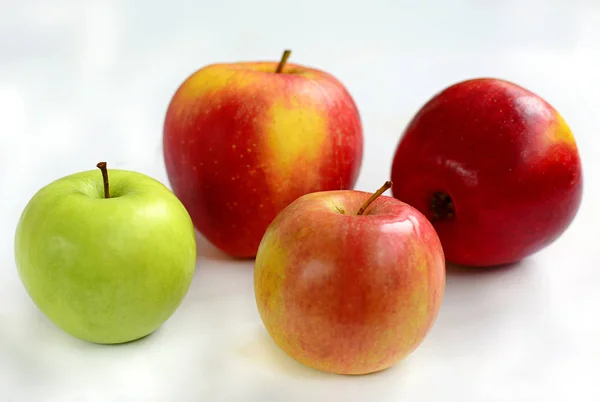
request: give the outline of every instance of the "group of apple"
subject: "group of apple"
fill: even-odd
[[[314,369],[341,374],[366,374],[389,368],[415,350],[426,336],[438,314],[445,290],[446,261],[475,269],[517,262],[549,245],[565,231],[575,217],[582,198],[582,168],[574,137],[560,114],[541,97],[507,80],[487,78],[471,79],[451,85],[432,97],[414,116],[399,139],[388,178],[381,178],[382,188],[354,190],[363,155],[363,131],[357,107],[347,89],[333,76],[318,69],[287,63],[288,50],[280,62],[242,62],[209,65],[191,74],[176,91],[166,112],[163,141],[165,165],[172,190],[142,173],[106,168],[106,164],[56,180],[38,191],[23,210],[15,236],[15,257],[20,278],[36,306],[61,329],[77,338],[96,343],[120,343],[135,340],[154,332],[176,311],[189,289],[196,265],[196,230],[221,251],[234,258],[254,258],[254,295],[262,322],[275,343],[296,360]],[[382,194],[391,187],[391,196]]]

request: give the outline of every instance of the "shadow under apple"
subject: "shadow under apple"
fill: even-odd
[[[260,366],[266,369],[271,369],[288,374],[294,377],[299,377],[315,379],[332,375],[312,369],[298,362],[288,355],[274,342],[265,329],[261,327],[255,331],[250,339],[242,344],[237,350],[237,354],[241,357],[251,362],[253,366]]]
[[[243,343],[237,350],[237,354],[251,363],[253,367],[262,367],[267,370],[272,370],[289,376],[306,380],[329,381],[335,380],[340,381],[355,381],[362,378],[383,377],[390,375],[398,375],[408,364],[409,356],[392,367],[372,373],[357,375],[344,375],[320,371],[304,365],[294,359],[281,349],[273,340],[265,329],[261,327],[255,331],[249,341]]]
[[[448,262],[446,264],[446,274],[450,276],[465,276],[476,275],[474,276],[483,275],[495,274],[517,270],[527,265],[527,260],[523,260],[513,263],[482,267],[461,265]]]
[[[209,242],[202,234],[195,230],[196,241],[197,247],[197,259],[204,259],[216,261],[234,261],[235,259],[229,256]]]

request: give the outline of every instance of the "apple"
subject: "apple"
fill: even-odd
[[[301,195],[312,192],[353,188],[362,162],[363,136],[358,110],[350,94],[338,80],[328,73],[309,67],[286,63],[289,52],[285,52],[282,62],[247,62],[212,64],[199,69],[183,82],[170,101],[164,123],[164,159],[171,188],[188,210],[198,231],[210,242],[229,256],[240,258],[253,258],[267,226],[282,209]]]
[[[114,344],[136,340],[154,332],[175,312],[189,289],[195,269],[196,241],[192,221],[184,207],[171,191],[161,183],[141,173],[114,169],[107,171],[105,162],[97,164],[103,174],[95,170],[80,172],[55,180],[38,191],[27,204],[19,220],[15,235],[14,248],[18,273],[27,292],[37,307],[58,327],[72,336],[91,343]]]
[[[358,190],[324,191],[301,196],[282,211],[268,227],[260,244],[255,263],[254,278],[255,300],[264,326],[276,344],[292,358],[309,367],[326,372],[350,375],[368,374],[391,367],[414,351],[425,338],[438,314],[445,290],[445,259],[440,241],[431,223],[416,209],[392,197],[380,196],[390,185],[389,181],[373,195]]]
[[[464,266],[483,267],[515,263],[553,243],[567,228],[575,217],[581,202],[583,182],[581,164],[574,136],[562,116],[544,99],[517,84],[495,78],[475,78],[451,85],[430,99],[413,118],[399,142],[392,162],[391,177],[395,184],[392,195],[415,207],[431,220],[441,240],[447,261]]]

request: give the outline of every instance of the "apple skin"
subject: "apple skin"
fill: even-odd
[[[163,146],[166,169],[172,189],[188,210],[197,229],[214,245],[232,257],[253,258],[267,226],[281,210],[301,195],[312,192],[353,188],[362,163],[363,145],[362,127],[357,108],[349,93],[339,81],[328,73],[316,69],[288,63],[283,73],[275,74],[277,62],[241,62],[209,65],[195,72],[182,83],[171,100],[165,117]]]
[[[393,197],[381,196],[360,216],[355,214],[371,194],[352,190],[313,193],[300,197],[281,212],[268,228],[260,244],[255,263],[254,284],[257,307],[266,329],[276,344],[298,362],[321,371],[350,375],[368,374],[389,368],[407,356],[419,346],[432,326],[440,308],[445,288],[445,263],[441,243],[431,223],[417,210]]]
[[[17,226],[14,245],[16,264],[21,280],[34,303],[51,321],[65,332],[79,339],[93,343],[112,344],[132,341],[152,333],[172,315],[188,291],[195,270],[196,242],[192,221],[184,207],[170,190],[158,181],[140,173],[109,169],[109,177],[111,198],[104,198],[102,175],[99,170],[80,172],[58,179],[39,190],[32,198],[23,211]]]
[[[482,267],[515,263],[553,243],[567,228],[575,217],[582,199],[583,181],[581,163],[574,137],[568,125],[557,111],[541,97],[513,83],[501,79],[479,78],[457,83],[438,93],[423,106],[409,124],[397,147],[391,170],[394,196],[415,207],[432,220],[443,245],[447,261],[465,266]],[[443,209],[436,219],[431,208],[434,192],[446,193],[451,199],[454,211],[453,216],[447,216]]]

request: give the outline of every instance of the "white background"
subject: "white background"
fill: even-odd
[[[326,0],[180,1],[20,1],[0,0],[0,401],[174,401],[332,401],[457,401],[468,402],[599,401],[598,383],[600,352],[600,257],[598,233],[600,202],[599,170],[600,124],[600,3],[594,0],[438,1],[330,1]],[[558,242],[513,268],[469,274],[452,269],[448,274],[446,295],[438,320],[421,347],[397,367],[375,375],[360,377],[325,375],[300,365],[282,353],[265,334],[256,310],[252,290],[252,263],[231,261],[200,239],[197,272],[187,297],[173,317],[155,334],[137,343],[111,347],[86,344],[59,331],[34,307],[17,277],[12,250],[14,229],[21,210],[38,188],[63,175],[94,168],[96,162],[107,159],[109,166],[137,170],[167,183],[161,148],[161,132],[165,109],[176,87],[194,70],[211,62],[278,58],[284,48],[294,49],[291,60],[329,70],[347,86],[360,108],[365,130],[365,156],[357,188],[374,191],[388,176],[395,146],[407,121],[430,96],[451,83],[476,76],[495,76],[512,80],[542,95],[561,112],[574,131],[584,164],[585,190],[583,203],[574,224]]]

